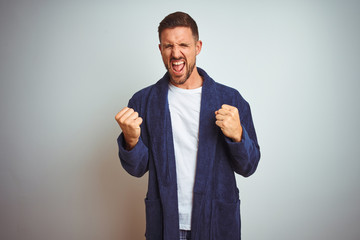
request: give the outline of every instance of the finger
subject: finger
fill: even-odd
[[[219,109],[218,111],[218,115],[225,115],[223,116],[227,115],[231,115],[232,113],[232,112],[226,109]]]
[[[224,120],[227,116],[226,115],[218,114],[215,116],[216,120]]]
[[[224,128],[223,123],[222,121],[216,121],[215,123],[217,126],[221,128],[221,130],[223,130],[223,126]]]
[[[139,129],[141,124],[142,124],[143,120],[141,117],[137,117],[139,118],[135,119],[135,123],[138,127]]]
[[[231,112],[236,112],[237,110],[237,108],[233,106],[227,104],[223,104],[222,107],[222,109],[227,110]]]
[[[125,122],[130,116],[130,115],[134,113],[134,110],[130,108],[129,109],[128,108],[126,112],[125,110],[125,112],[120,118],[120,122]]]
[[[221,108],[223,109],[230,110],[235,107],[232,106],[227,104],[223,104]]]
[[[125,126],[129,126],[131,128],[135,129],[139,129],[141,124],[143,121],[141,117],[139,117],[137,112],[133,112],[124,122],[122,122]]]
[[[116,114],[115,119],[118,120],[119,120],[124,113],[130,108],[126,107],[124,108],[120,111],[120,112]]]
[[[132,112],[127,118],[127,120],[134,120],[138,118],[139,116],[137,112]]]

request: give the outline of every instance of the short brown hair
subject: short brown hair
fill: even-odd
[[[191,16],[186,13],[182,12],[174,12],[165,17],[160,23],[158,29],[159,39],[161,42],[161,33],[166,29],[171,29],[177,27],[189,27],[191,30],[194,38],[197,42],[199,40],[199,36],[197,24]]]

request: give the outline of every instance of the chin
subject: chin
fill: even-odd
[[[185,79],[174,79],[170,74],[170,79],[171,83],[178,85],[180,85],[184,84],[187,80],[187,78]]]

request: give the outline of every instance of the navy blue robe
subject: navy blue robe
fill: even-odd
[[[237,90],[218,83],[211,79],[204,70],[197,68],[204,80],[202,89],[199,134],[199,141],[194,189],[192,221],[191,226],[193,240],[241,240],[241,228],[239,191],[236,185],[235,172],[245,177],[249,176],[255,172],[260,158],[260,153],[249,105],[241,96]],[[119,155],[123,168],[131,175],[141,177],[149,170],[148,191],[145,201],[146,211],[146,239],[151,240],[174,240],[179,239],[179,222],[177,196],[177,183],[173,141],[170,114],[167,100],[169,76],[167,72],[157,83],[139,91],[130,100],[128,106],[138,112],[143,121],[141,128],[141,136],[136,146],[130,151],[126,151],[124,138],[122,134],[118,137]],[[241,142],[236,143],[224,136],[221,130],[215,123],[215,111],[221,108],[222,104],[227,104],[238,108],[243,132]]]

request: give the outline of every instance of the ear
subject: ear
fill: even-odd
[[[196,43],[196,55],[197,55],[201,52],[202,46],[202,41],[200,40],[199,39]]]
[[[161,47],[161,42],[158,46],[161,53],[162,50]]]

